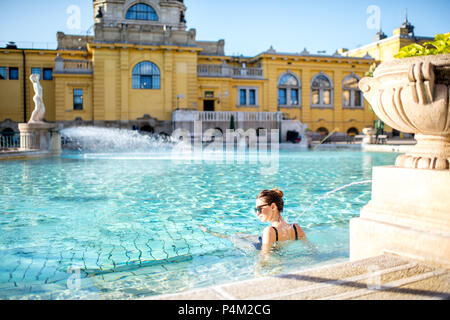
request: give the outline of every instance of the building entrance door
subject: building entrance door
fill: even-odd
[[[204,100],[204,111],[214,111],[215,100]]]

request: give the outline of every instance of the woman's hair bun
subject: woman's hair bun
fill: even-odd
[[[277,193],[277,195],[278,193],[280,197],[284,197],[282,196],[284,195],[282,191],[276,188],[271,190],[272,191],[273,191]]]
[[[265,199],[266,203],[269,204],[275,203],[277,207],[280,212],[283,211],[284,204],[283,197],[283,192],[276,188],[275,189],[269,190],[264,190],[258,195],[257,199],[261,198]]]

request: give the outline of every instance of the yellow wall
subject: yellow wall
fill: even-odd
[[[0,49],[0,67],[18,67],[19,75],[19,80],[0,80],[0,122],[8,118],[16,122],[24,122],[24,92],[23,87],[24,83],[23,78],[23,56],[21,50],[7,49]],[[55,101],[54,80],[42,80],[43,68],[54,68],[54,60],[57,52],[48,50],[26,50],[26,73],[25,77],[26,93],[26,117],[28,121],[35,106],[33,100],[34,92],[30,78],[32,68],[41,68],[41,85],[43,89],[43,99],[46,110],[45,119],[48,121],[55,121]]]
[[[196,51],[186,50],[176,47],[135,47],[131,46],[125,47],[117,45],[115,46],[97,46],[92,48],[94,65],[94,86],[95,90],[94,105],[94,112],[95,120],[104,120],[108,121],[119,120],[126,121],[141,118],[146,114],[159,120],[171,120],[172,112],[177,107],[177,95],[181,95],[185,97],[179,100],[180,107],[193,108],[197,101],[197,76]],[[139,62],[149,61],[155,64],[160,70],[160,89],[132,89],[132,75],[133,69]]]
[[[0,121],[3,121],[8,118],[14,121],[19,122],[23,121],[23,72],[22,53],[16,50],[6,53],[3,49],[0,53],[0,67],[19,67],[19,80],[0,80]]]
[[[398,36],[393,36],[371,44],[362,47],[348,52],[347,55],[353,57],[364,57],[367,53],[373,58],[378,61],[387,61],[395,59],[394,57],[399,51],[403,47],[414,43],[410,38],[401,38]],[[423,44],[423,42],[430,41],[425,39],[420,40],[416,42],[416,43]]]
[[[79,118],[86,121],[92,121],[93,111],[92,106],[93,96],[92,75],[54,74],[55,84],[55,98],[56,104],[55,113],[57,121],[72,121]],[[83,110],[73,110],[73,93],[74,89],[83,89]]]
[[[301,107],[297,108],[289,107],[279,108],[280,111],[289,114],[289,118],[294,118],[308,124],[310,129],[314,131],[321,127],[327,128],[330,132],[334,129],[338,129],[339,132],[347,132],[348,129],[354,127],[360,131],[365,127],[371,125],[375,117],[365,100],[362,109],[355,108],[351,109],[342,108],[342,82],[345,77],[353,73],[361,79],[373,61],[364,61],[352,59],[335,59],[323,57],[295,57],[266,55],[263,59],[264,70],[267,81],[265,97],[267,111],[276,112],[278,107],[278,87],[277,82],[281,75],[287,72],[295,74],[301,80]],[[334,88],[333,93],[333,108],[323,108],[311,107],[311,88],[310,86],[312,78],[321,72],[325,73],[332,80]]]
[[[378,61],[386,61],[394,59],[394,55],[397,54],[400,49],[400,38],[390,38],[368,45],[364,46],[358,49],[350,51],[347,55],[354,57],[364,57],[367,53],[373,58]],[[410,43],[412,42],[407,40]]]
[[[198,63],[204,65],[222,65],[224,61],[230,66],[240,66],[243,61],[247,67],[256,67],[259,63],[263,68],[264,72],[263,79],[253,80],[239,79],[224,77],[198,77],[198,105],[197,110],[203,111],[203,100],[212,100],[205,97],[205,91],[213,92],[215,103],[215,111],[251,111],[275,112],[280,111],[289,115],[289,118],[294,118],[307,124],[314,131],[321,127],[327,128],[330,132],[336,128],[340,132],[346,132],[351,128],[357,128],[360,132],[364,127],[371,126],[376,118],[365,100],[362,108],[348,109],[342,107],[342,80],[353,72],[357,77],[362,78],[373,62],[372,60],[349,59],[324,57],[301,57],[293,55],[278,55],[265,54],[254,58],[236,58],[217,56],[199,56]],[[311,108],[310,84],[312,77],[321,72],[328,74],[334,85],[334,108],[330,109],[320,108]],[[295,74],[300,80],[302,84],[301,93],[301,108],[293,107],[278,107],[278,80],[282,74],[288,71]],[[239,96],[238,87],[258,87],[258,107],[238,107]]]
[[[206,90],[214,93],[215,111],[284,112],[290,117],[306,123],[314,132],[320,127],[324,127],[331,131],[336,128],[345,133],[349,128],[354,127],[361,131],[364,127],[372,125],[375,117],[364,100],[364,109],[342,109],[342,79],[353,71],[361,79],[373,61],[364,59],[272,54],[264,54],[250,58],[236,58],[224,56],[210,56],[198,55],[199,48],[171,46],[146,46],[115,44],[95,44],[88,45],[88,52],[27,51],[27,78],[31,72],[31,67],[54,67],[54,61],[58,52],[64,59],[77,60],[91,60],[93,64],[93,74],[53,73],[53,81],[41,81],[44,92],[44,100],[47,110],[46,121],[72,121],[78,117],[86,121],[124,121],[140,119],[147,114],[159,120],[170,121],[175,108],[203,110]],[[21,66],[21,51],[0,55],[0,66],[19,66],[19,81],[0,81],[0,91],[5,98],[0,101],[0,121],[9,118],[18,122],[23,122],[23,104],[21,92],[22,77]],[[244,61],[249,68],[262,67],[264,73],[262,79],[246,79],[227,77],[198,77],[197,72],[197,64],[221,65],[225,60],[228,66],[239,67]],[[278,108],[278,78],[287,71],[294,73],[301,81],[301,108]],[[332,109],[311,108],[310,84],[312,77],[322,71],[332,79],[334,85]],[[157,65],[160,71],[160,89],[132,89],[132,71],[135,65],[143,61],[149,61]],[[258,105],[254,107],[242,107],[238,105],[240,87],[254,87],[258,89],[257,94]],[[84,103],[82,111],[73,110],[73,89],[83,89]],[[27,85],[28,118],[34,106],[30,92],[31,86]]]

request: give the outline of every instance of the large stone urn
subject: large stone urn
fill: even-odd
[[[449,97],[450,71],[450,54],[445,55],[429,56],[395,60],[383,63],[375,70],[373,78],[364,78],[359,82],[360,89],[364,92],[364,96],[371,104],[374,111],[381,120],[392,127],[407,133],[415,133],[416,145],[410,152],[397,158],[396,165],[400,167],[431,169],[449,169],[450,153],[450,120]]]
[[[359,259],[380,254],[387,251],[405,255],[450,268],[450,165],[450,110],[449,106],[450,64],[450,54],[401,59],[383,63],[375,70],[373,78],[362,78],[359,87],[379,118],[388,125],[403,132],[414,133],[417,144],[408,153],[397,156],[395,166],[379,167],[373,168],[372,199],[361,211],[360,217],[350,221],[350,260]]]

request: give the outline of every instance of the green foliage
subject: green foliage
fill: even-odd
[[[415,43],[401,48],[397,55],[393,56],[396,58],[402,58],[420,56],[433,55],[442,54],[446,54],[450,53],[450,32],[445,34],[439,34],[435,36],[435,40],[430,42],[426,42],[422,45]]]
[[[375,64],[374,62],[370,67],[368,71],[368,72],[365,73],[365,76],[369,77],[373,77],[373,73],[375,70],[377,66],[376,62]]]
[[[373,77],[373,74],[376,68],[377,68],[377,64],[375,63],[373,63],[370,67],[369,69],[365,74],[366,77]],[[369,106],[370,111],[374,112],[373,111],[373,110],[370,104],[368,104]]]

